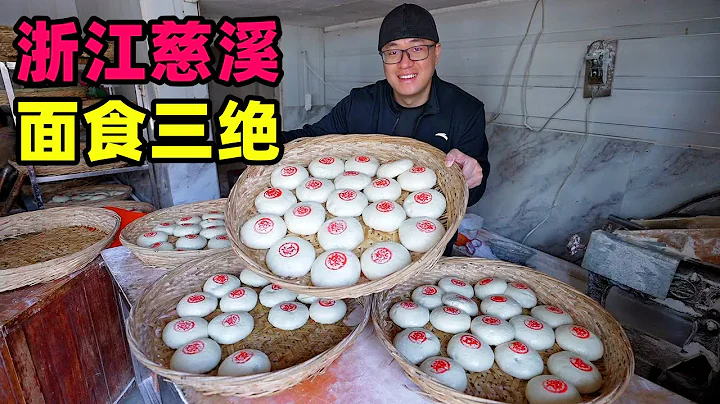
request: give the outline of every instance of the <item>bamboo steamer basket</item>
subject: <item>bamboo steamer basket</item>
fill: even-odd
[[[155,207],[151,204],[146,202],[131,200],[116,200],[114,201],[94,201],[95,203],[89,206],[108,207],[113,207],[137,212],[148,213],[155,211]]]
[[[17,52],[12,45],[13,41],[16,39],[17,35],[14,31],[12,26],[6,26],[0,25],[0,62],[15,62],[17,59]],[[111,61],[114,61],[114,41],[108,41],[108,48],[103,55]],[[84,52],[78,58],[78,64],[86,64],[89,62],[90,56]]]
[[[58,189],[53,195],[43,195],[44,203],[47,208],[58,207],[85,206],[101,206],[112,201],[119,201],[128,199],[132,193],[132,187],[121,184],[99,184],[95,185],[80,186],[66,189],[67,190]],[[52,200],[53,196],[57,194],[63,194],[67,195],[87,193],[93,192],[114,192],[120,194],[114,195],[107,195],[104,199],[98,200],[72,200],[65,202],[56,202]]]
[[[452,276],[462,279],[474,286],[479,280],[488,277],[497,277],[526,284],[534,291],[540,304],[552,304],[564,310],[573,317],[575,323],[587,328],[602,340],[605,348],[603,357],[594,362],[604,379],[604,384],[598,392],[582,396],[584,403],[610,403],[619,398],[627,387],[634,372],[634,357],[629,340],[619,323],[603,308],[592,299],[562,282],[530,268],[501,261],[475,258],[444,257],[433,267],[415,276],[411,281],[375,295],[373,299],[372,315],[373,325],[381,342],[401,366],[409,378],[420,387],[424,395],[433,400],[444,403],[526,403],[525,390],[527,382],[504,373],[495,362],[490,370],[483,372],[468,372],[468,388],[462,392],[446,387],[430,377],[406,359],[393,345],[393,339],[402,329],[393,323],[389,316],[389,311],[393,304],[403,300],[410,300],[412,291],[417,287],[426,284],[436,284],[443,277]],[[448,357],[446,348],[452,334],[436,330],[429,321],[424,328],[432,331],[441,341],[441,356]],[[556,343],[552,348],[539,352],[545,365],[544,374],[548,374],[547,361],[549,356],[562,350]],[[530,314],[528,309],[523,309],[523,314]],[[481,301],[474,297],[476,304]]]
[[[87,166],[83,153],[86,147],[86,142],[80,142],[79,148],[80,158],[77,165],[39,165],[34,167],[36,176],[40,177],[73,174],[85,172],[92,172],[127,167],[129,163],[122,161],[94,166]],[[19,165],[16,161],[10,159],[9,163],[19,171],[22,170],[28,170],[23,166]]]
[[[409,279],[419,272],[435,263],[441,256],[457,230],[466,210],[469,196],[468,186],[461,171],[456,164],[449,168],[444,165],[445,154],[440,150],[424,142],[405,137],[382,135],[327,135],[318,137],[299,139],[285,144],[283,159],[274,165],[247,167],[229,194],[227,216],[229,235],[233,250],[248,263],[249,269],[279,285],[299,293],[328,298],[342,298],[369,295],[392,287]],[[446,232],[437,244],[425,253],[411,252],[412,263],[385,277],[371,282],[363,274],[355,285],[343,287],[319,287],[310,285],[310,273],[300,278],[282,277],[274,274],[265,264],[266,250],[251,249],[240,240],[240,228],[248,219],[257,214],[253,201],[256,196],[271,186],[270,177],[275,168],[289,164],[298,164],[307,168],[312,159],[325,155],[331,155],[344,160],[356,155],[366,155],[375,157],[382,163],[408,158],[435,171],[438,181],[434,188],[446,197],[446,211],[438,220],[444,227]],[[364,250],[376,242],[387,241],[399,242],[398,231],[390,233],[370,229],[363,222],[362,217],[358,217],[365,233],[365,240],[353,251],[359,259]],[[316,235],[301,237],[309,241],[315,248],[317,257],[324,251],[318,243]],[[396,202],[402,206],[404,200],[410,193],[404,190]],[[287,236],[298,236],[289,231]],[[327,212],[328,219],[334,216]]]
[[[120,226],[120,217],[115,212],[100,208],[74,208],[68,207],[47,209],[22,213],[0,218],[0,243],[19,236],[35,233],[39,234],[25,238],[20,248],[16,249],[15,253],[22,256],[20,261],[38,261],[31,264],[8,268],[0,270],[0,292],[54,280],[70,274],[86,265],[98,256],[102,250],[111,243]],[[0,261],[13,262],[19,260],[3,253]],[[69,229],[75,226],[81,226],[85,229]]]
[[[212,200],[180,205],[154,211],[129,223],[120,233],[119,239],[122,245],[130,249],[145,265],[161,269],[173,269],[187,262],[209,256],[218,251],[217,249],[190,250],[181,251],[156,251],[138,246],[136,242],[137,238],[144,233],[150,231],[155,226],[164,222],[170,222],[175,223],[180,217],[198,215],[212,211],[226,212],[227,198]],[[169,237],[174,242],[174,236]]]
[[[241,377],[217,376],[217,367],[206,374],[194,374],[170,370],[169,363],[174,351],[164,344],[161,337],[164,326],[178,317],[175,310],[176,305],[186,294],[201,290],[207,279],[218,273],[232,274],[238,277],[247,264],[230,250],[223,250],[202,259],[189,262],[167,273],[147,288],[130,313],[127,325],[127,336],[131,351],[138,361],[160,376],[180,386],[193,389],[206,395],[232,396],[249,398],[268,396],[290,388],[307,379],[322,373],[343,352],[355,341],[370,319],[370,298],[346,299],[348,310],[343,322],[328,325],[316,323],[311,319],[301,328],[291,331],[274,328],[267,320],[268,310],[259,303],[249,312],[254,318],[254,329],[248,337],[234,344],[222,345],[222,357],[220,363],[231,354],[241,349],[256,349],[264,352],[271,360],[271,372]],[[218,309],[204,318],[208,321],[221,313]],[[258,294],[262,288],[253,288]]]

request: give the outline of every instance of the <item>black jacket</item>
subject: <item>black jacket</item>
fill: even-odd
[[[483,180],[480,185],[470,190],[468,206],[476,204],[484,193],[490,169],[488,158],[488,144],[485,132],[485,112],[483,103],[457,86],[442,80],[434,73],[429,99],[415,129],[414,138],[434,146],[446,153],[455,148],[476,159],[483,169]],[[354,89],[333,108],[330,113],[314,124],[307,124],[301,129],[282,132],[285,143],[297,138],[330,134],[392,134],[399,118],[399,112],[393,99],[393,91],[386,79],[373,84]],[[445,133],[448,139],[435,135]]]

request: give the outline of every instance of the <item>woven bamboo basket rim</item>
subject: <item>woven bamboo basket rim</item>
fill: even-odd
[[[322,373],[354,342],[370,320],[371,299],[367,297],[346,300],[348,311],[343,321],[345,327],[352,329],[340,342],[305,361],[266,373],[237,377],[197,374],[175,371],[157,361],[153,352],[163,342],[160,338],[162,327],[177,316],[174,307],[183,296],[194,291],[201,291],[206,279],[218,273],[228,273],[239,277],[240,272],[246,268],[246,263],[231,250],[221,250],[201,259],[191,261],[165,274],[145,289],[143,294],[131,310],[127,322],[126,333],[131,351],[138,361],[155,373],[181,386],[191,388],[206,395],[215,395],[251,398],[268,396],[290,388],[305,380]],[[235,351],[234,345],[221,345],[223,352],[221,362],[230,354]],[[307,324],[302,328],[285,333],[301,332],[313,322],[310,318]],[[263,350],[269,357],[273,357],[272,350]],[[258,332],[258,321],[256,317],[254,333]],[[251,313],[261,306],[259,301]],[[253,333],[239,344],[252,337]],[[280,332],[273,328],[269,332]],[[258,292],[262,288],[252,288]],[[279,352],[286,348],[278,347]],[[171,350],[163,345],[164,350]]]
[[[297,139],[286,144],[282,160],[274,165],[260,166],[248,166],[231,190],[228,200],[228,233],[234,251],[248,263],[249,269],[273,282],[295,292],[328,298],[345,298],[369,295],[392,287],[408,279],[425,268],[432,265],[439,259],[458,228],[467,208],[469,191],[462,172],[456,164],[449,168],[444,165],[445,155],[440,149],[421,141],[404,137],[375,134],[356,135],[328,135],[316,137]],[[410,253],[413,258],[410,264],[383,278],[371,281],[362,274],[359,283],[344,287],[320,287],[308,285],[309,273],[303,278],[290,278],[278,276],[267,268],[264,258],[267,250],[252,249],[242,243],[239,232],[243,223],[255,214],[254,197],[270,186],[270,175],[276,167],[288,164],[299,164],[307,167],[310,162],[319,156],[331,154],[345,160],[354,155],[365,154],[379,159],[381,163],[407,158],[434,170],[437,176],[436,188],[446,197],[446,211],[439,219],[446,231],[442,238],[426,253]],[[368,234],[369,230],[361,218],[357,218],[365,230],[365,242],[369,241]],[[316,253],[321,250],[316,243]],[[328,213],[327,218],[334,217]],[[354,253],[359,256],[358,249]]]
[[[153,211],[131,222],[120,232],[119,239],[122,245],[128,248],[146,265],[160,269],[173,269],[187,262],[209,256],[218,251],[227,249],[212,249],[177,251],[156,251],[138,246],[136,242],[138,236],[149,231],[156,225],[170,220],[174,222],[181,217],[186,216],[205,213],[214,210],[226,212],[227,198],[221,198],[205,201],[178,205]]]
[[[17,58],[17,51],[12,45],[18,35],[13,31],[13,26],[0,25],[0,62],[15,62]],[[114,61],[114,40],[107,40],[108,47],[104,55],[106,57],[112,62]],[[78,58],[78,64],[87,64],[91,57],[84,51]]]
[[[155,211],[155,207],[151,203],[139,201],[131,200],[102,200],[100,201],[92,201],[96,202],[88,206],[107,207],[113,207],[133,211],[146,213],[150,213]]]
[[[75,174],[85,172],[92,172],[124,167],[128,166],[128,163],[122,161],[113,163],[103,164],[91,167],[87,165],[82,154],[77,165],[52,165],[34,166],[35,170],[36,176],[41,177],[57,175]],[[15,160],[8,160],[8,163],[12,165],[17,171],[27,171],[27,168],[18,164]],[[85,142],[80,142],[80,151],[81,153],[84,149]]]
[[[86,185],[69,188],[64,191],[60,190],[50,195],[43,195],[44,202],[46,207],[93,206],[102,206],[103,202],[107,203],[113,201],[119,201],[128,199],[132,193],[132,187],[124,184],[96,184],[94,185]],[[116,195],[109,195],[104,199],[92,201],[90,200],[72,200],[62,203],[51,200],[55,195],[60,194],[70,195],[75,194],[95,192],[102,191],[111,192],[110,191],[122,192],[122,194]]]
[[[101,251],[111,243],[119,229],[121,221],[120,216],[113,212],[103,208],[73,207],[60,207],[20,213],[2,218],[0,218],[0,239],[10,236],[16,236],[51,229],[75,226],[84,226],[93,227],[107,233],[102,239],[71,254],[25,266],[0,270],[0,291],[5,291],[58,279],[83,267],[96,258]]]
[[[479,381],[486,397],[467,393],[471,389],[478,390],[468,377],[468,389],[462,392],[449,388],[434,380],[406,359],[393,345],[393,339],[398,328],[389,317],[389,308],[398,301],[408,299],[414,288],[426,284],[436,284],[442,277],[451,276],[460,278],[474,286],[480,279],[493,276],[524,283],[536,293],[539,304],[550,304],[558,306],[572,316],[576,323],[597,334],[605,346],[603,358],[593,362],[601,372],[605,382],[599,391],[590,395],[583,395],[583,403],[610,403],[619,398],[627,388],[634,372],[634,355],[628,338],[621,325],[596,301],[562,282],[531,268],[502,261],[478,258],[442,257],[435,266],[420,274],[407,283],[377,294],[373,297],[372,318],[376,333],[384,346],[401,366],[408,377],[422,389],[421,394],[435,401],[446,403],[491,403],[514,402],[526,403],[525,392],[526,381],[511,377],[497,367],[495,362],[490,370],[474,375],[484,375],[493,382]],[[441,355],[446,356],[447,341],[451,335],[434,329],[429,321],[424,328],[432,330],[442,342]],[[547,355],[563,350],[556,343],[553,348],[539,352],[543,358],[545,374],[549,374],[547,367]],[[529,310],[524,309],[523,314],[529,314]],[[477,303],[481,300],[473,298]]]

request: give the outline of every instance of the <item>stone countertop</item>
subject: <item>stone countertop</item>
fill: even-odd
[[[217,396],[205,396],[191,389],[181,388],[185,400],[189,403],[265,403],[269,404],[314,403],[342,403],[347,404],[376,402],[406,404],[411,403],[432,403],[421,395],[418,387],[409,379],[376,337],[372,324],[368,323],[365,329],[354,343],[322,374],[301,383],[288,390],[269,397],[253,399],[245,399]],[[118,247],[102,251],[103,257],[112,275],[131,306],[138,300],[145,288],[154,282],[167,271],[159,269],[147,267],[125,247]],[[684,404],[693,402],[639,376],[634,375],[625,393],[618,402],[624,404],[658,404],[673,403]]]

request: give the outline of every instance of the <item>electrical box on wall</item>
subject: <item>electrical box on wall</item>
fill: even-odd
[[[610,96],[613,82],[617,51],[618,40],[597,40],[592,43],[585,57],[585,72],[583,97],[585,98]]]

